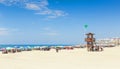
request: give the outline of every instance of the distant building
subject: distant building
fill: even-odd
[[[108,38],[104,39],[100,39],[96,41],[97,46],[98,45],[104,46],[108,45],[106,46],[110,45],[109,46],[111,45],[114,46],[120,45],[120,38]]]

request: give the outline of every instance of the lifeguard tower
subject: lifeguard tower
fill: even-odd
[[[95,42],[95,38],[93,36],[95,35],[93,33],[89,33],[85,35],[87,35],[87,39],[86,37],[85,40],[87,43],[87,45],[86,46],[88,51],[103,51],[103,48],[99,46],[97,46]]]

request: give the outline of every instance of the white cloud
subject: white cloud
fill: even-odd
[[[46,27],[42,29],[45,31],[49,31],[53,30],[49,27]]]
[[[55,16],[66,16],[64,14],[66,13],[64,12],[59,10],[55,10],[54,13]]]
[[[40,11],[35,14],[46,15],[48,15],[47,18],[55,18],[68,15],[68,14],[63,11],[59,10],[55,10],[45,9],[44,11]]]
[[[30,3],[32,4],[28,3],[27,2],[26,7],[27,9],[34,10],[40,10],[40,7],[38,5],[34,4]]]
[[[43,33],[43,35],[54,36],[58,36],[59,34],[60,33],[56,32],[56,30],[49,27],[46,27],[42,29],[43,31],[42,35]]]
[[[7,28],[0,28],[0,35],[7,35],[9,32]]]
[[[18,31],[18,29],[12,29],[4,28],[0,28],[0,36],[3,35],[1,36],[8,35],[9,35],[13,33]]]
[[[50,18],[55,18],[63,16],[66,16],[68,14],[60,10],[53,10],[52,13],[53,14],[47,17]]]
[[[57,10],[51,9],[49,7],[48,8],[49,4],[47,0],[0,0],[0,3],[8,6],[14,5],[17,6],[21,6],[27,9],[36,11],[36,13],[34,14],[45,15],[48,17],[46,18],[55,18],[59,17],[66,16],[66,13],[65,12],[61,10]]]
[[[47,0],[41,0],[40,5],[39,3],[40,7],[45,7],[49,5]]]
[[[0,0],[0,4],[1,3],[8,6],[15,5],[17,5],[20,4],[18,5],[26,3],[28,0]]]
[[[43,10],[45,7],[46,9],[46,7],[48,4],[47,0],[39,0],[41,1],[36,2],[38,1],[34,1],[25,3],[25,7],[28,9],[35,10]]]
[[[51,10],[47,9],[43,11],[39,11],[36,13],[35,14],[45,15],[49,15],[53,12]]]

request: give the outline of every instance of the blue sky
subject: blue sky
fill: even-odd
[[[120,37],[120,31],[119,33],[120,26],[120,1],[118,0],[0,0],[0,44],[79,44],[84,42],[84,37],[85,39],[84,33],[91,32],[95,33],[95,37],[98,39],[105,38]],[[89,25],[87,29],[83,28],[85,24]]]

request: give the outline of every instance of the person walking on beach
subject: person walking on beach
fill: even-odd
[[[57,47],[56,50],[57,54],[59,50]]]

